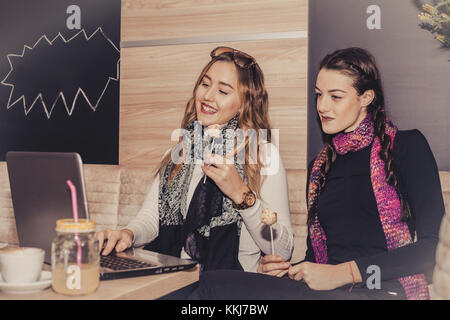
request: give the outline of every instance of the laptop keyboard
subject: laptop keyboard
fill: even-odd
[[[112,255],[102,256],[101,254],[100,262],[100,266],[103,267],[111,269],[116,271],[120,270],[139,269],[157,266],[155,265],[135,260]]]

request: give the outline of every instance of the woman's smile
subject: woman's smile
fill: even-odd
[[[217,113],[218,111],[218,110],[207,104],[203,102],[201,104],[201,112],[207,114],[211,115]]]

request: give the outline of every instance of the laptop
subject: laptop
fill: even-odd
[[[80,218],[89,218],[86,190],[84,182],[82,159],[78,153],[36,152],[25,152],[11,151],[6,153],[6,158],[16,225],[20,247],[38,247],[45,250],[45,263],[51,264],[51,244],[56,234],[55,228],[57,219],[73,218],[70,190],[65,181],[70,179],[77,189],[78,213]],[[146,250],[142,248],[131,248],[123,252],[111,254],[107,256],[100,255],[100,279],[104,280],[140,276],[185,270],[194,267],[198,262],[188,259],[182,259]]]

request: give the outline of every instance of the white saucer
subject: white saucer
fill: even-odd
[[[11,294],[28,294],[38,292],[50,286],[52,282],[52,272],[48,271],[42,271],[40,278],[38,281],[30,283],[6,283],[3,279],[0,274],[0,288],[4,293]]]

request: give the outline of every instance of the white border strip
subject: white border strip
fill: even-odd
[[[216,43],[229,42],[244,41],[267,40],[294,39],[304,39],[308,38],[308,31],[295,31],[291,32],[283,32],[265,33],[245,34],[223,35],[179,38],[160,39],[152,40],[130,41],[124,41],[120,43],[121,48],[148,47],[157,46],[180,45],[210,43]]]

